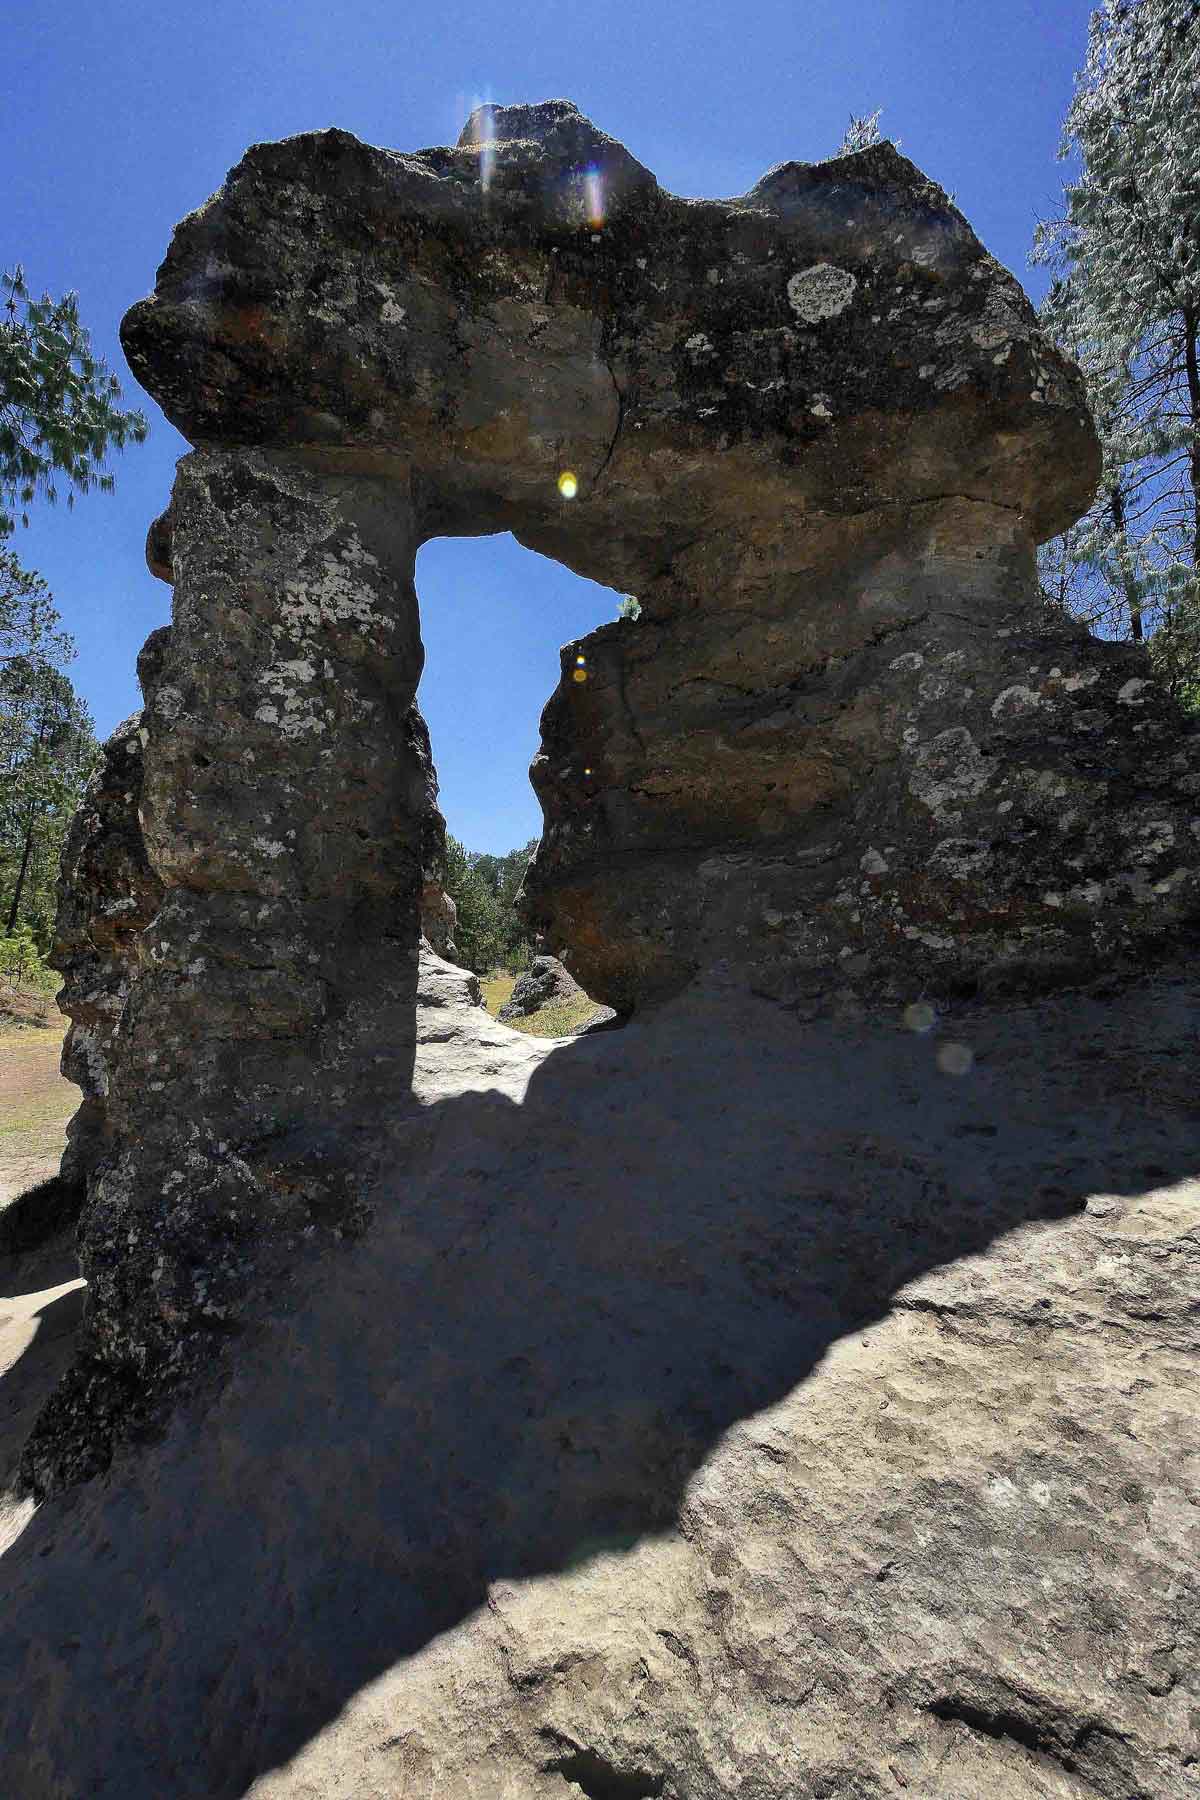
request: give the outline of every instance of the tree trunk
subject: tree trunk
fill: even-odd
[[[30,803],[27,819],[23,849],[6,927],[6,935],[11,937],[15,932],[22,894],[34,841],[34,836],[38,815],[37,801],[35,797]],[[43,705],[31,762],[35,763],[45,741],[48,729],[48,706]]]
[[[1197,337],[1200,330],[1200,313],[1185,307],[1183,314],[1185,366],[1190,406],[1190,433],[1189,467],[1193,504],[1193,572],[1200,570],[1200,363],[1198,359]]]
[[[22,856],[16,879],[6,927],[6,935],[11,937],[15,931],[25,879],[33,846],[35,825],[35,814],[32,809],[27,820]]]
[[[1122,560],[1122,581],[1130,616],[1131,636],[1134,642],[1142,642],[1144,637],[1142,610],[1135,583],[1127,562]],[[1123,545],[1127,546],[1124,497],[1119,484],[1113,487],[1110,493],[1110,509],[1114,527],[1119,534]]]

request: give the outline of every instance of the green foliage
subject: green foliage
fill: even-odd
[[[48,586],[40,576],[23,568],[12,551],[0,550],[0,667],[18,657],[34,657],[58,667],[74,655],[69,638],[57,630],[58,618]]]
[[[445,886],[458,911],[455,939],[459,962],[480,975],[498,967],[520,969],[528,967],[533,945],[516,914],[512,904],[538,840],[534,840],[502,856],[467,851],[459,841],[448,835],[446,842]]]
[[[1174,690],[1186,699],[1200,680],[1200,369],[1200,237],[1195,226],[1200,213],[1200,16],[1192,0],[1109,0],[1091,19],[1087,57],[1064,126],[1060,156],[1074,160],[1076,176],[1065,184],[1062,216],[1038,226],[1032,260],[1051,268],[1055,277],[1041,314],[1047,330],[1082,367],[1103,450],[1103,472],[1097,496],[1085,519],[1041,552],[1042,583],[1049,596],[1107,635],[1149,640],[1151,655]]]
[[[61,984],[61,977],[46,965],[40,948],[29,926],[22,924],[12,935],[0,937],[0,984],[11,991],[18,987],[31,988],[40,993],[53,994]]]
[[[642,609],[640,602],[634,595],[626,594],[621,596],[618,608],[618,617],[623,619],[636,620],[641,617]]]
[[[55,886],[64,839],[84,788],[97,762],[98,750],[89,714],[62,668],[75,654],[71,639],[59,630],[60,620],[41,579],[21,569],[7,553],[0,553],[0,930],[11,940],[27,932],[42,953],[52,942],[56,904]]]
[[[58,495],[57,477],[65,483],[68,505],[95,486],[111,492],[114,478],[102,466],[110,448],[144,441],[149,429],[141,413],[119,409],[120,382],[92,352],[89,334],[79,320],[76,296],[32,298],[19,267],[0,276],[0,289],[5,290],[4,319],[0,321],[0,539],[13,533],[18,515],[27,524],[27,507],[39,493],[52,504]]]

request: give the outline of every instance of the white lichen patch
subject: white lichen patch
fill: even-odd
[[[790,306],[798,317],[811,324],[839,315],[849,306],[857,288],[857,278],[851,273],[834,265],[823,263],[792,274],[787,283],[787,294]]]
[[[991,860],[991,853],[988,845],[983,841],[961,838],[947,838],[937,843],[930,857],[930,864],[939,871],[961,881],[969,881],[981,874]]]
[[[685,341],[684,348],[691,356],[696,357],[713,352],[713,345],[707,335],[702,332],[696,332]]]
[[[897,656],[889,664],[889,670],[895,672],[914,672],[924,667],[924,657],[922,653],[915,651],[910,651]]]
[[[920,943],[929,948],[940,950],[954,949],[954,941],[951,937],[923,930],[914,926],[906,926],[903,933],[906,939]]]
[[[391,290],[382,284],[375,283],[375,291],[381,297],[380,319],[382,324],[399,325],[404,323],[407,317],[407,309],[399,304]]]
[[[153,703],[155,712],[170,724],[178,717],[183,705],[183,695],[176,687],[165,685],[156,692]]]
[[[828,395],[820,394],[814,396],[813,403],[809,409],[811,414],[822,419],[828,419],[833,416]]]
[[[1118,702],[1123,705],[1136,707],[1145,704],[1144,691],[1152,685],[1148,680],[1135,678],[1125,682],[1118,691],[1117,696]]]
[[[1100,669],[1091,669],[1063,678],[1061,684],[1063,691],[1067,693],[1074,693],[1092,686],[1100,677]],[[1052,669],[1051,674],[1056,674]]]
[[[878,875],[888,872],[888,865],[883,855],[873,846],[868,846],[867,850],[860,859],[859,868],[865,875]]]
[[[1002,690],[993,703],[991,708],[992,716],[998,719],[1003,718],[1019,717],[1041,706],[1043,702],[1040,693],[1022,684],[1014,684]]]
[[[70,1027],[70,1048],[73,1056],[81,1061],[86,1068],[90,1085],[89,1092],[100,1097],[108,1094],[108,1072],[102,1049],[99,1042],[93,1033],[76,1022]]]
[[[914,767],[909,782],[909,791],[943,823],[954,824],[962,818],[957,806],[976,797],[987,787],[991,777],[991,767],[966,727],[959,726],[948,729],[914,751]]]

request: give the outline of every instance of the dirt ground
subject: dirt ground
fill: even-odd
[[[64,1144],[66,1124],[79,1103],[79,1089],[59,1075],[59,1064],[65,1023],[57,1017],[52,1026],[0,1027],[0,1207],[8,1203],[27,1188],[56,1172]]]

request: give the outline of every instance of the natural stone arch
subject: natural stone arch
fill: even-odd
[[[217,196],[178,227],[154,293],[122,327],[130,365],[193,444],[147,554],[175,587],[173,625],[146,660],[141,817],[148,868],[163,893],[154,921],[125,946],[120,1026],[107,1048],[107,1116],[81,1241],[92,1290],[87,1359],[52,1411],[29,1465],[40,1484],[83,1472],[105,1422],[188,1371],[232,1317],[252,1262],[303,1230],[360,1226],[386,1121],[401,1107],[412,1044],[419,914],[440,831],[427,739],[413,700],[422,661],[412,561],[426,537],[497,530],[641,601],[641,620],[609,624],[568,649],[533,771],[547,826],[524,892],[527,914],[596,997],[627,1012],[660,999],[718,960],[797,1007],[1072,978],[1177,935],[1197,911],[1196,749],[1130,649],[1101,645],[1040,608],[1033,548],[1084,510],[1099,466],[1078,376],[1041,337],[1027,300],[942,193],[887,144],[817,165],[784,164],[736,201],[680,201],[565,102],[477,116],[457,148],[402,156],[329,131],[251,149]]]
[[[477,113],[456,149],[402,156],[330,131],[252,149],[215,199],[179,226],[153,297],[130,312],[123,336],[132,365],[195,444],[260,447],[323,480],[388,481],[416,536],[497,529],[642,602],[637,631],[617,623],[580,647],[589,681],[559,687],[534,775],[548,825],[525,895],[529,916],[600,997],[629,1011],[733,949],[774,986],[883,989],[1021,979],[1021,971],[1074,969],[1130,939],[1128,883],[1107,909],[1086,898],[1059,905],[1066,881],[1053,798],[1094,821],[1085,757],[1045,753],[1046,722],[1067,733],[1107,695],[1110,713],[1134,666],[1040,616],[1032,548],[1083,510],[1098,468],[1077,376],[1039,335],[1029,303],[943,194],[888,144],[818,165],[783,164],[737,201],[681,202],[565,102]],[[1185,879],[1136,918],[1134,938],[1178,919]],[[1085,866],[1106,858],[1137,884],[1140,864],[1116,841],[1085,846]],[[556,479],[575,472],[579,495],[564,503]],[[1004,821],[1017,810],[1031,822],[1019,840]]]

